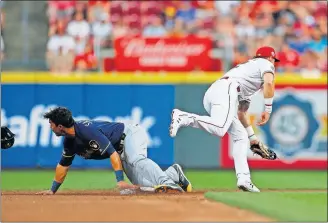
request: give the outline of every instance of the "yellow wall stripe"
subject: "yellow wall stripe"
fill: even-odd
[[[45,72],[3,72],[1,75],[1,84],[32,84],[36,83],[43,84],[83,84],[81,83],[90,84],[209,84],[222,76],[222,73],[216,72],[199,73],[195,72],[190,73],[184,72],[174,72],[163,74],[157,72],[139,73],[127,73],[123,72],[119,73],[92,74],[76,75],[74,74],[65,76],[61,75],[56,76]],[[298,74],[282,74],[278,73],[276,77],[276,83],[279,84],[316,85],[316,84],[320,85],[327,84],[327,74],[323,74],[322,77],[317,79],[303,78]]]

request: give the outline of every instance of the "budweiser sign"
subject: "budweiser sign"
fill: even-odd
[[[137,70],[146,71],[155,71],[159,70],[174,71],[185,71],[197,69],[207,69],[210,65],[209,51],[212,42],[208,39],[200,38],[191,38],[146,38],[124,38],[116,40],[115,45],[116,53],[115,64],[116,70],[129,71],[133,71]]]

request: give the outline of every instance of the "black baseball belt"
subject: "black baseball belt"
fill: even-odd
[[[120,154],[122,154],[122,153],[124,149],[124,142],[126,135],[125,133],[122,133],[118,147],[118,151],[116,151]]]

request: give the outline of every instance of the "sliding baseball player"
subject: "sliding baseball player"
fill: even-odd
[[[253,95],[263,89],[264,103],[264,110],[261,115],[261,120],[256,124],[260,126],[264,125],[268,122],[271,113],[274,94],[274,80],[275,68],[274,63],[279,61],[276,57],[275,50],[271,47],[265,46],[258,49],[255,57],[251,59],[247,62],[236,66],[226,73],[223,77],[212,84],[205,94],[203,100],[203,105],[209,116],[202,116],[175,109],[172,112],[172,119],[170,127],[170,133],[171,137],[175,137],[180,127],[188,126],[202,129],[211,134],[222,137],[228,132],[233,141],[233,155],[237,180],[237,187],[243,191],[256,192],[261,191],[252,183],[247,158],[247,151],[250,143],[252,151],[267,159],[276,159],[276,154],[259,141],[254,132],[247,117],[247,112]]]
[[[75,121],[70,110],[63,107],[58,107],[44,114],[44,118],[49,119],[50,129],[58,136],[63,136],[64,140],[63,144],[64,148],[61,158],[56,168],[54,180],[50,189],[37,193],[43,195],[51,195],[55,194],[64,181],[71,165],[76,155],[85,159],[98,160],[109,159],[115,172],[118,187],[120,190],[121,194],[129,194],[138,189],[147,188],[153,189],[152,191],[156,193],[187,192],[191,192],[192,188],[191,184],[184,174],[181,167],[176,163],[164,171],[152,160],[147,157],[147,138],[145,130],[138,124],[130,125],[118,122],[113,122],[90,120]],[[129,184],[124,178],[124,172],[132,184]]]

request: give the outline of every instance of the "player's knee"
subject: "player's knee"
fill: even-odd
[[[138,154],[134,154],[133,156],[129,156],[127,159],[127,162],[132,165],[136,165],[139,161],[144,160],[146,157],[142,155]]]
[[[227,123],[222,124],[221,122],[221,124],[222,128],[219,128],[219,129],[218,133],[220,137],[223,137],[227,132],[229,128],[229,124]]]
[[[228,131],[224,129],[220,129],[217,131],[217,135],[220,137],[223,137],[227,132]]]

